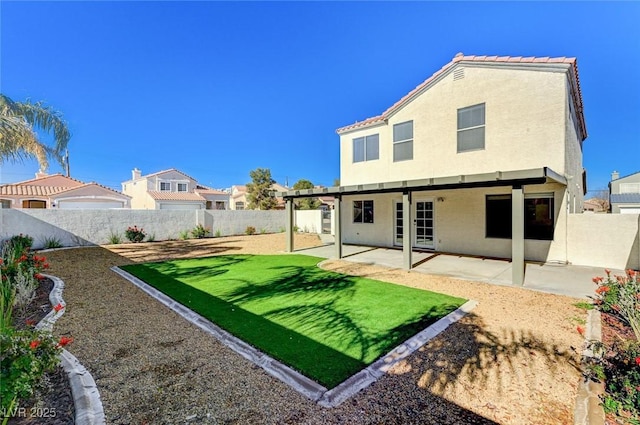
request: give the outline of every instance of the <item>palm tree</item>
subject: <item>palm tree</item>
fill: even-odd
[[[13,161],[21,161],[28,157],[34,158],[38,161],[41,171],[46,171],[49,165],[48,158],[54,158],[65,168],[64,154],[70,137],[70,133],[61,113],[40,102],[33,103],[29,101],[23,102],[17,102],[0,93],[0,165],[6,159]],[[39,140],[34,127],[53,135],[53,146],[49,146]]]

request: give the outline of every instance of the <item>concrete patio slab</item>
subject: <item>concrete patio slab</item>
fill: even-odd
[[[509,260],[491,259],[451,254],[420,252],[413,252],[413,272],[446,276],[461,279],[512,287],[512,264]],[[565,264],[545,263],[535,263],[527,262],[525,268],[525,279],[523,288],[527,289],[585,299],[594,295],[595,286],[591,280],[596,276],[604,276],[604,269],[597,267],[577,266]],[[352,245],[343,245],[343,260],[392,268],[403,268],[403,255],[400,249],[376,248]],[[330,259],[335,259],[335,248],[333,244],[326,244],[320,247],[298,250],[294,253]],[[624,274],[624,270],[612,270],[612,274]]]

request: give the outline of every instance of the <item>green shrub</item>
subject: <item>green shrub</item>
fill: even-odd
[[[108,239],[108,243],[111,244],[118,244],[122,243],[122,239],[120,235],[116,233],[112,232],[109,236]]]
[[[198,238],[198,239],[206,237],[210,232],[210,229],[206,228],[202,224],[198,224],[195,228],[191,230],[191,234],[194,238]]]
[[[0,358],[0,397],[2,411],[8,411],[18,406],[19,400],[31,397],[42,379],[42,375],[48,371],[52,371],[59,363],[59,354],[62,347],[71,340],[63,337],[57,342],[50,333],[32,330],[15,330],[11,328],[5,328],[0,333],[0,346],[2,354]]]
[[[59,248],[63,247],[62,242],[57,238],[53,236],[51,237],[46,237],[44,240],[44,248],[46,249],[50,249]]]
[[[215,233],[215,237],[221,237],[222,233],[220,229],[217,229]]]
[[[147,242],[154,242],[155,240],[155,235],[156,234],[152,233],[147,236]]]
[[[181,240],[185,240],[189,239],[190,235],[190,230],[185,230],[180,232],[179,237]]]
[[[256,231],[255,227],[251,226],[247,226],[246,231],[245,229],[245,234],[248,235],[253,235],[257,232]]]
[[[131,242],[138,243],[143,241],[146,235],[143,228],[138,229],[136,225],[132,227],[128,227],[125,233],[126,238]]]
[[[592,280],[597,286],[595,291],[594,304],[595,308],[615,316],[630,327],[634,333],[637,340],[624,340],[619,338],[610,346],[606,346],[601,342],[589,341],[588,346],[597,355],[589,359],[588,373],[590,377],[600,380],[604,380],[606,391],[602,397],[604,410],[608,413],[616,414],[632,423],[640,423],[640,277],[638,272],[628,269],[625,276],[611,276],[610,270],[605,270],[607,278],[597,277]]]

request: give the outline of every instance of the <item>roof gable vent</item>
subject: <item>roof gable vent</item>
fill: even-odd
[[[464,78],[464,69],[463,67],[459,67],[453,71],[453,77],[454,81],[459,80]]]

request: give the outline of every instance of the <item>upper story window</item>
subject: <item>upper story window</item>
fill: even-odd
[[[481,150],[485,148],[485,103],[459,109],[457,110],[457,153],[476,150]]]
[[[178,192],[187,192],[187,183],[179,183],[178,182],[177,187]]]
[[[160,182],[160,191],[171,191],[171,186],[170,182]]]
[[[395,162],[413,159],[413,121],[408,121],[406,122],[394,125],[393,130],[393,161]]]
[[[361,137],[353,139],[353,162],[359,162],[375,160],[379,159],[379,134],[369,135],[370,136]]]

